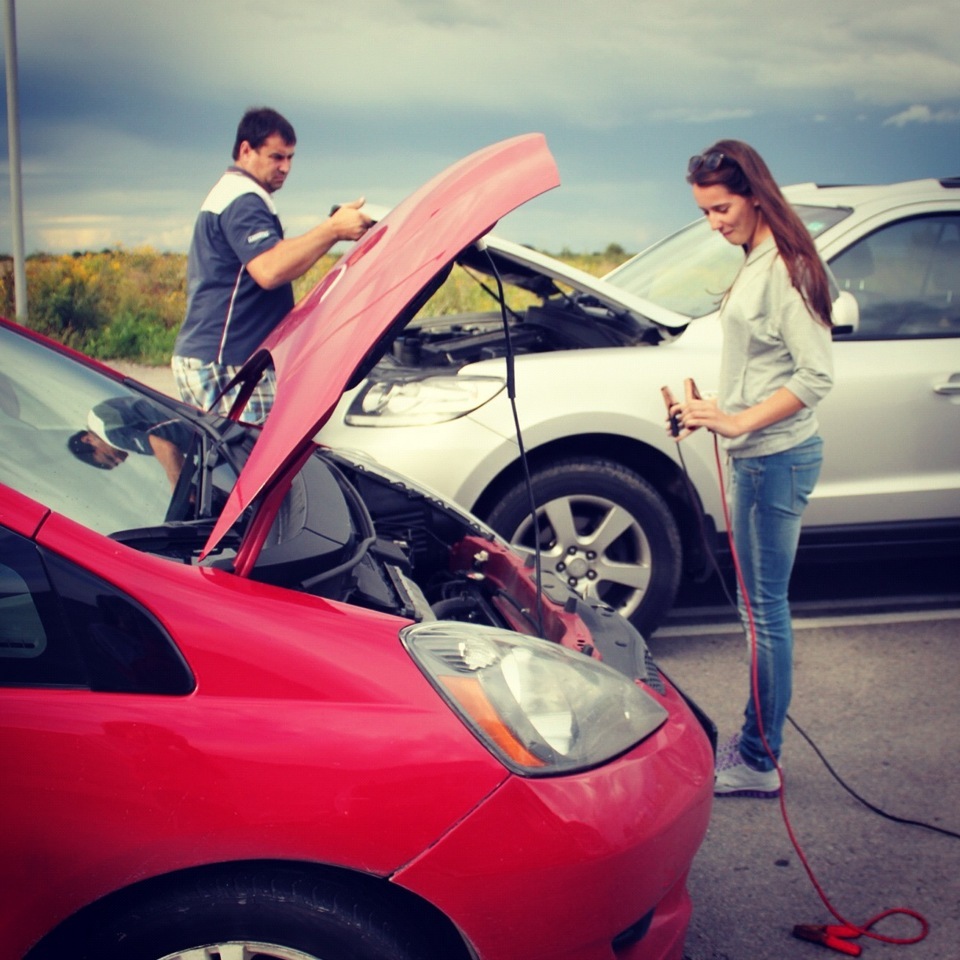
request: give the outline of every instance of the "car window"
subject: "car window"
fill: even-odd
[[[906,339],[960,336],[960,215],[944,215],[905,219],[884,227],[863,238],[833,259],[830,265],[841,288],[850,291],[859,303],[859,324],[853,336],[858,339]]]
[[[168,694],[186,694],[194,687],[190,671],[165,631],[143,607],[101,579],[11,531],[0,530],[0,685],[85,688],[99,691]]]
[[[743,260],[743,250],[725,242],[711,230],[706,219],[701,218],[625,263],[605,276],[605,280],[635,295],[679,313],[695,318],[711,313],[718,308],[722,297],[731,284]],[[795,209],[814,237],[849,215],[850,209],[797,204]]]
[[[164,407],[87,368],[5,328],[0,328],[0,480],[47,506],[102,533],[162,523],[170,505],[178,456],[182,457],[194,437],[194,428]],[[91,432],[107,435],[112,453],[96,452],[89,441]]]

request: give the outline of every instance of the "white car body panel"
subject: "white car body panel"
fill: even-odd
[[[947,263],[950,279],[956,271],[955,290],[926,279],[917,294],[922,309],[929,308],[928,291],[945,292],[944,334],[916,322],[919,333],[902,327],[888,339],[871,339],[877,328],[853,336],[841,326],[834,334],[835,386],[816,410],[825,444],[824,468],[804,518],[804,535],[823,533],[818,544],[899,542],[900,532],[917,542],[955,537],[960,525],[960,334],[955,303],[960,300],[960,257],[946,251],[960,250],[960,183],[930,180],[891,185],[826,188],[804,183],[784,190],[790,201],[808,206],[817,223],[819,250],[828,263],[868,236],[881,246],[893,234],[923,234],[925,217],[938,216],[937,261],[907,252],[904,260],[892,259],[887,247],[884,270],[858,281],[850,259],[838,281],[844,294],[869,298],[864,283],[882,286],[908,324],[914,294],[901,294],[899,264]],[[537,456],[541,471],[560,459],[618,460],[643,477],[648,456],[672,463],[679,475],[679,451],[666,430],[662,385],[681,397],[685,378],[693,377],[703,395],[716,391],[722,335],[716,311],[693,320],[646,298],[684,290],[670,271],[635,274],[642,297],[627,290],[631,260],[597,280],[548,256],[488,235],[481,242],[502,258],[571,287],[575,296],[619,308],[642,327],[645,318],[660,324],[662,343],[521,352],[515,357],[516,408],[526,452]],[[356,447],[402,473],[411,474],[485,518],[495,508],[503,488],[517,483],[519,449],[508,395],[506,390],[459,419],[419,426],[391,426],[388,416],[374,426],[347,425],[346,417],[353,395],[345,397],[318,439],[342,447]],[[721,489],[712,437],[701,431],[682,442],[683,463],[707,516],[717,530],[725,529]],[[507,379],[503,357],[441,368],[441,377],[493,376]],[[648,250],[663,253],[649,262],[670,265],[668,238]],[[725,267],[736,270],[736,250]],[[837,223],[826,213],[831,210],[842,214]],[[496,484],[509,471],[510,483]]]

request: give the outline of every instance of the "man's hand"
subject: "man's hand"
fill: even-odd
[[[339,240],[352,241],[360,239],[373,223],[372,219],[359,209],[365,204],[365,198],[361,197],[354,201],[340,205],[331,215],[329,219]]]

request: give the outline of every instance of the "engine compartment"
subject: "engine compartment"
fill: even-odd
[[[350,455],[320,447],[307,459],[285,495],[249,575],[252,579],[417,622],[438,619],[475,623],[541,637],[602,660],[627,675],[656,687],[660,680],[642,637],[629,623],[600,601],[580,597],[563,581],[545,570],[538,576],[532,561],[525,561],[474,516],[358,454]],[[209,557],[200,558],[229,487],[256,439],[249,432],[232,424],[194,449],[172,499],[166,522],[156,526],[116,531],[110,536],[126,545],[184,563],[205,565],[232,572],[253,505]]]
[[[316,513],[297,504],[300,495],[287,499],[298,514],[296,536],[282,538],[263,553],[253,576],[264,577],[263,559],[268,559],[272,576],[285,569],[286,586],[416,621],[440,619],[483,624],[539,636],[600,659],[634,679],[641,679],[655,687],[663,683],[642,638],[628,622],[599,601],[582,598],[552,573],[536,577],[532,563],[523,561],[505,542],[471,515],[373,464],[322,448],[312,457],[303,473],[303,492],[321,505]],[[326,518],[310,535],[321,546],[340,541],[343,551],[316,551],[313,562],[324,568],[311,574],[302,565],[302,531],[308,527],[299,520],[310,516]],[[291,520],[285,503],[283,523],[291,533]],[[340,491],[335,497],[331,483]]]
[[[520,311],[507,310],[509,334],[505,331],[503,317],[498,311],[419,319],[410,325],[394,340],[390,354],[379,366],[381,373],[387,365],[423,369],[458,369],[464,365],[505,356],[510,351],[518,355],[566,350],[632,346],[658,343],[663,338],[653,326],[641,327],[633,318],[587,302],[582,298],[554,297]]]

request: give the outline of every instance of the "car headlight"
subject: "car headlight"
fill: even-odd
[[[488,402],[504,388],[506,382],[500,377],[477,377],[435,376],[410,381],[392,380],[370,381],[356,396],[346,415],[346,424],[353,426],[405,426],[424,425],[448,421],[465,415]]]
[[[644,690],[618,672],[593,659],[550,642],[491,627],[447,621],[427,621],[401,629],[402,642],[433,685],[487,747],[510,769],[525,776],[548,776],[593,767],[631,748],[662,725],[668,711]]]

